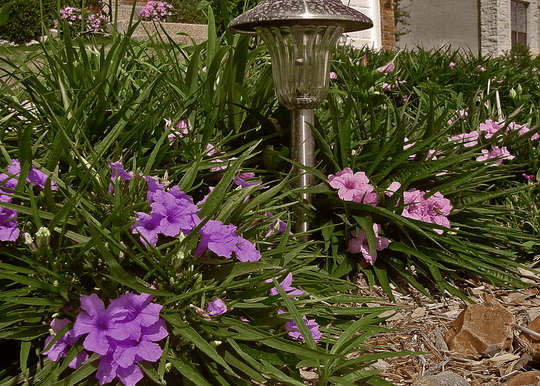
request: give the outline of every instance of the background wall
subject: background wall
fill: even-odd
[[[449,45],[453,48],[461,48],[477,55],[479,48],[479,0],[401,0],[400,7],[410,14],[409,25],[404,28],[411,31],[402,36],[397,44],[398,47],[412,49],[417,45],[428,49]]]

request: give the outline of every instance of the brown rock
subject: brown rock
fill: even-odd
[[[450,350],[460,353],[467,357],[475,357],[479,355],[490,357],[503,350],[511,347],[513,336],[514,317],[510,312],[495,302],[485,302],[483,303],[470,305],[458,315],[457,319],[450,325],[450,330],[445,334],[444,338]]]
[[[413,382],[411,386],[470,386],[469,382],[464,378],[454,373],[449,371],[445,371],[437,375],[427,376],[422,377],[418,378]]]
[[[521,332],[520,337],[521,337],[529,343],[533,351],[537,353],[540,352],[540,338],[532,336],[526,332]],[[537,316],[531,323],[527,325],[527,328],[536,332],[540,333],[540,316]]]
[[[537,386],[540,381],[540,371],[532,371],[526,372],[519,373],[511,378],[508,382],[503,385],[508,386]]]

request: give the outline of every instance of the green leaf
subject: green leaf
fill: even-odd
[[[232,374],[236,375],[230,367],[224,360],[208,342],[197,333],[192,327],[186,326],[182,327],[180,326],[176,326],[177,331],[185,338],[191,342],[200,350],[208,356],[214,361],[222,366]],[[164,318],[167,320],[167,316],[165,314]]]
[[[185,377],[191,381],[198,386],[214,386],[206,381],[204,377],[199,373],[192,363],[188,362],[185,358],[182,357],[178,358],[170,358],[168,359],[171,364]]]

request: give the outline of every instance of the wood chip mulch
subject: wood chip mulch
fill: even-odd
[[[468,303],[458,298],[449,296],[437,298],[435,302],[409,286],[409,292],[405,293],[394,291],[395,305],[402,306],[403,309],[382,314],[384,316],[393,315],[381,325],[398,331],[380,333],[365,342],[370,346],[377,346],[357,355],[394,351],[403,351],[422,352],[420,354],[381,359],[370,367],[381,371],[380,376],[397,386],[408,385],[421,376],[435,375],[445,371],[451,371],[465,378],[473,386],[502,385],[517,372],[540,369],[540,361],[535,361],[537,356],[528,344],[521,337],[521,326],[525,327],[540,314],[540,277],[525,271],[527,277],[523,280],[531,284],[529,288],[519,291],[497,288],[479,279],[461,279],[460,290],[476,303],[484,301],[486,295],[491,296],[514,315],[516,324],[511,351],[501,352],[490,358],[466,358],[458,353],[449,350],[443,338],[450,325],[465,308]],[[391,299],[378,287],[370,288],[363,278],[359,277],[357,283],[359,287],[358,294],[380,298],[386,306]],[[407,282],[402,288],[407,288]]]

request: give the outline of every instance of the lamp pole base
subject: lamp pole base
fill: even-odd
[[[314,109],[291,109],[291,159],[308,168],[315,168],[315,143],[310,126],[314,125]],[[308,216],[300,207],[295,210],[296,218],[296,233],[304,233],[301,237],[302,241],[307,241],[309,238],[306,233],[309,229]],[[302,168],[295,166],[294,171],[300,175],[295,187],[306,188],[314,185],[314,176]],[[300,193],[302,205],[307,206],[312,202],[312,194],[308,193]]]

